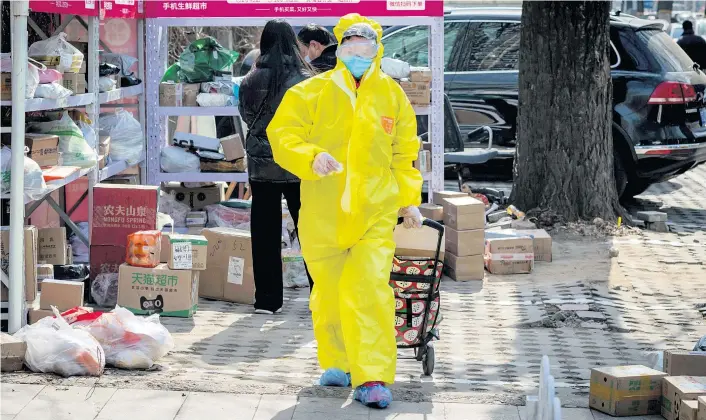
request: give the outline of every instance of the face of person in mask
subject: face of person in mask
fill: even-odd
[[[370,67],[377,52],[377,44],[371,39],[359,36],[350,36],[345,39],[337,51],[337,55],[343,62],[354,77],[359,80]]]
[[[308,45],[304,44],[300,44],[300,50],[302,57],[304,57],[305,61],[310,62],[321,56],[322,52],[326,47],[320,43],[316,41],[312,40]]]

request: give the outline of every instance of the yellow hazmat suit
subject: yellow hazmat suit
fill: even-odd
[[[393,235],[399,208],[420,205],[422,180],[421,173],[412,166],[419,149],[415,112],[400,86],[379,69],[384,48],[380,45],[372,66],[363,77],[358,88],[352,75],[340,60],[335,69],[304,81],[287,92],[267,130],[275,161],[302,180],[299,230],[303,255],[315,284],[310,302],[320,364],[323,369],[336,368],[351,373],[353,387],[375,381],[393,384],[396,370],[396,346],[394,324],[394,294],[388,284],[395,245]],[[326,151],[344,166],[343,173],[321,177],[312,170],[315,155]],[[378,43],[383,31],[380,25],[357,14],[350,14],[342,18],[333,31],[340,42],[345,29],[356,23],[367,23],[377,31]]]

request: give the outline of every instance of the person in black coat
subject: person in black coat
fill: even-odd
[[[695,34],[692,22],[687,20],[683,22],[683,33],[677,42],[680,47],[688,54],[691,59],[701,67],[701,69],[706,69],[706,40],[702,37]]]
[[[256,290],[255,295],[255,313],[273,314],[281,311],[283,304],[283,275],[281,259],[282,235],[282,195],[286,198],[289,211],[296,226],[301,205],[300,198],[300,180],[275,163],[266,130],[287,90],[312,75],[313,70],[301,57],[295,33],[292,27],[283,20],[272,20],[265,25],[260,42],[260,55],[255,62],[255,66],[242,81],[239,93],[239,109],[241,117],[248,127],[246,141],[249,181],[252,195],[251,224],[253,267]]]
[[[326,72],[335,68],[337,61],[336,53],[337,49],[335,38],[327,29],[321,26],[313,24],[310,24],[300,30],[297,36],[301,46],[301,55],[320,73]]]

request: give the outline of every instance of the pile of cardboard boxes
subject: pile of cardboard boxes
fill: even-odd
[[[484,276],[483,260],[485,217],[485,207],[483,203],[467,195],[459,197],[451,197],[443,200],[443,214],[446,233],[445,245],[446,243],[445,265],[449,276],[458,281],[477,280],[482,280]]]
[[[431,92],[432,72],[430,68],[426,67],[411,67],[411,71],[409,77],[400,81],[400,85],[406,94],[412,105],[419,106],[429,106],[431,102]]]
[[[664,351],[664,372],[637,365],[597,368],[591,370],[589,406],[594,409],[618,417],[659,414],[667,420],[706,420],[706,352]]]

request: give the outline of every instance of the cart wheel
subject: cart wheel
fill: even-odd
[[[423,373],[428,376],[432,375],[435,365],[435,350],[433,346],[427,345],[425,354],[422,361],[423,365]]]

